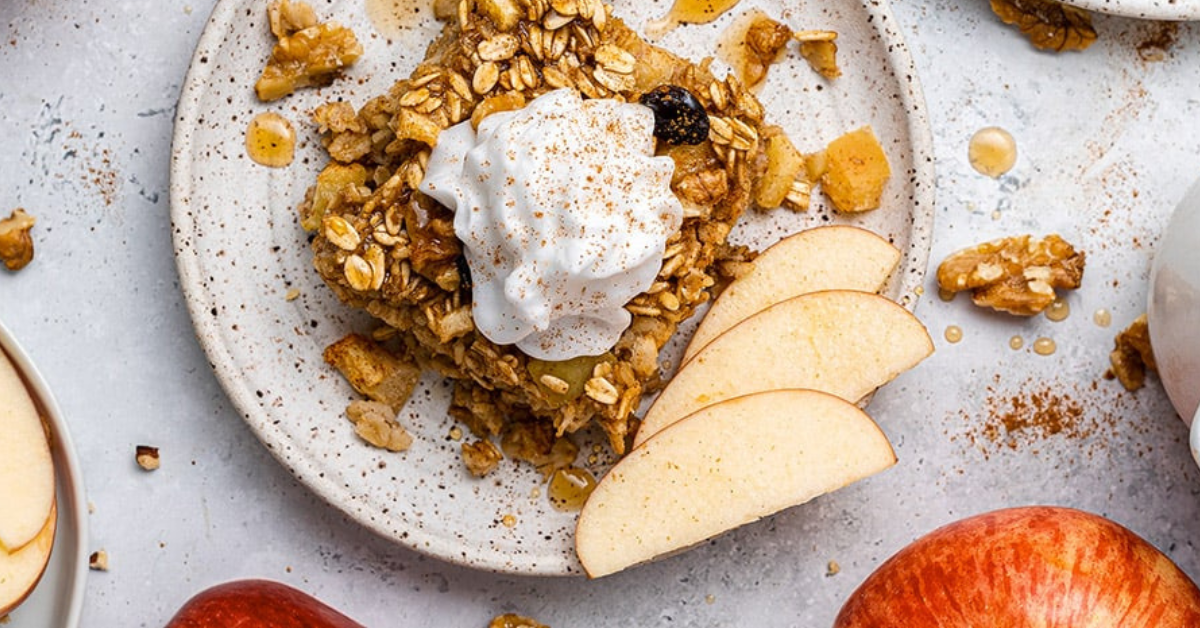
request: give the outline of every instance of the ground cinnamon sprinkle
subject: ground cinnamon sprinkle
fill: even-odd
[[[1089,456],[1106,447],[1108,442],[1123,430],[1147,428],[1129,415],[1132,409],[1122,396],[1111,396],[1095,382],[1065,385],[1030,379],[1017,383],[1003,382],[998,373],[985,391],[985,395],[977,407],[961,409],[958,414],[965,431],[951,436],[952,441],[965,441],[988,458],[994,453],[1005,450],[1032,450],[1036,455],[1042,446],[1056,440],[1069,440],[1084,443],[1079,449]]]

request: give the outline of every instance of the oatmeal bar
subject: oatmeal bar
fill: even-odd
[[[332,160],[299,208],[302,224],[316,232],[312,244],[315,266],[328,285],[345,303],[365,310],[398,330],[406,351],[422,365],[456,381],[453,412],[481,438],[503,434],[510,418],[530,418],[549,423],[559,437],[595,422],[605,431],[614,450],[620,454],[635,423],[630,420],[643,395],[659,386],[659,351],[723,278],[720,270],[751,254],[725,244],[728,233],[749,204],[758,170],[764,109],[736,78],[715,79],[706,62],[696,65],[645,42],[597,0],[577,0],[550,5],[544,0],[480,0],[460,3],[457,16],[429,47],[426,58],[411,75],[356,111],[342,103],[326,105],[314,113]],[[712,133],[698,145],[658,144],[657,151],[676,162],[671,187],[685,209],[682,227],[668,239],[661,269],[653,285],[626,305],[634,320],[611,351],[603,355],[552,362],[535,360],[510,345],[497,345],[476,331],[472,316],[471,280],[450,211],[417,190],[440,132],[457,123],[516,108],[557,88],[574,88],[587,98],[608,98],[633,102],[662,84],[683,87],[699,98],[712,124]]]

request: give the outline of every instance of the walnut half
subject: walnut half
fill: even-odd
[[[973,302],[978,305],[1022,316],[1036,315],[1051,305],[1057,297],[1055,288],[1074,289],[1080,287],[1086,256],[1056,234],[1035,240],[1030,234],[995,240],[953,253],[942,262],[937,271],[937,278],[940,289],[951,294],[971,289]]]
[[[19,207],[13,211],[8,218],[0,221],[0,260],[9,270],[14,271],[22,269],[32,261],[34,254],[34,244],[30,232],[36,220]]]

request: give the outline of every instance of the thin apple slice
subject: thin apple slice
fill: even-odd
[[[57,509],[53,500],[48,515],[44,520],[42,526],[33,539],[14,552],[0,551],[0,618],[4,616],[19,605],[32,591],[41,578],[49,561],[57,528]]]
[[[893,245],[875,233],[853,226],[835,225],[806,230],[783,239],[766,249],[755,261],[755,270],[731,283],[715,301],[699,325],[685,352],[683,362],[687,361],[719,335],[742,320],[777,303],[802,294],[824,290],[841,289],[877,292],[884,284],[899,262],[901,254]]]
[[[897,459],[887,438],[871,418],[853,404],[826,393],[803,390],[778,390],[733,398],[708,407],[668,427],[620,460],[601,480],[581,510],[576,529],[576,549],[579,560],[590,577],[600,577],[691,546],[719,534],[868,477],[893,465]]]
[[[934,346],[924,326],[912,314],[887,298],[871,293],[843,290],[832,290],[801,295],[772,306],[738,324],[716,338],[680,369],[648,410],[634,439],[635,448],[666,426],[712,403],[750,393],[783,388],[819,389],[853,403],[930,355]]]
[[[43,528],[54,500],[54,469],[47,435],[40,416],[20,376],[5,354],[0,350],[0,434],[4,435],[0,440],[0,551],[14,552],[35,538]]]

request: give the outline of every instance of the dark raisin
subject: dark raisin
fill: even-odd
[[[456,268],[460,276],[460,287],[469,293],[474,288],[469,265],[465,255],[460,255],[455,258]]]
[[[671,144],[682,144],[695,145],[707,140],[709,133],[709,120],[703,106],[691,92],[684,88],[672,85],[662,85],[640,97],[640,103],[652,109],[655,115],[654,136]]]

